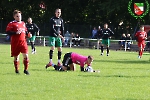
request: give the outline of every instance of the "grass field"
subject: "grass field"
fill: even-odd
[[[67,48],[63,48],[63,55],[67,52],[76,52],[83,55],[94,55],[94,61],[91,66],[96,70],[100,70],[100,73],[92,73],[80,72],[79,66],[76,66],[78,71],[74,72],[59,72],[55,71],[52,67],[45,70],[45,64],[48,63],[49,59],[48,55],[49,51],[49,47],[37,47],[37,54],[33,55],[32,56],[30,47],[29,46],[30,55],[29,53],[30,61],[30,65],[29,69],[30,75],[24,75],[23,72],[22,55],[20,55],[20,75],[16,75],[14,71],[13,62],[13,58],[10,57],[10,45],[2,45],[1,43],[0,48],[0,88],[0,100],[150,100],[150,54],[145,52],[141,60],[137,58],[137,52],[114,51],[110,50],[110,56],[107,57],[105,53],[104,56],[99,56],[100,53],[99,50],[91,49],[83,49]],[[55,50],[54,55],[53,62],[57,64],[57,50]]]

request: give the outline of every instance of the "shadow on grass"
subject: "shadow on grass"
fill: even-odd
[[[143,55],[150,55],[150,51],[149,53],[143,53]]]
[[[42,69],[31,69],[29,70],[35,71],[39,71],[48,70],[44,68]]]
[[[9,76],[15,76],[26,75],[22,72],[24,71],[20,72],[19,74],[14,73],[16,72],[11,72],[9,73],[10,72],[4,73],[0,73],[0,75]]]
[[[118,63],[131,64],[150,64],[150,61],[146,60],[148,61],[144,61],[139,59],[139,61],[133,61],[125,59],[123,60],[115,60],[117,61],[111,60],[94,60],[94,62],[105,62],[109,63],[107,62],[112,63]]]
[[[14,71],[14,73],[10,72],[11,73],[6,72],[8,73],[0,73],[0,75],[18,75],[20,74],[16,74]]]
[[[40,69],[29,69],[32,71],[40,71],[41,73],[41,71],[54,72],[67,72],[65,71],[60,71],[56,70],[53,68],[47,68],[49,69],[43,68],[42,70]]]
[[[148,77],[149,79],[150,76],[136,76],[122,75],[103,75],[105,76],[101,75],[95,75],[97,74],[90,75],[92,74],[88,75],[87,74],[85,75],[79,75],[77,76],[84,77],[104,77],[109,78],[113,77],[120,78],[147,78]]]
[[[106,68],[105,66],[105,69],[133,69],[146,70],[150,70],[149,68],[145,68],[141,67],[142,68],[136,68],[134,67],[135,68],[131,67],[126,67],[128,68],[122,67],[116,67],[118,68],[114,67],[116,68],[110,68],[112,67]]]

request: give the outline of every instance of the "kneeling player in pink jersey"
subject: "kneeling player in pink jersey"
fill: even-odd
[[[92,60],[93,62],[93,57],[91,56],[85,56],[72,52],[68,53],[67,53],[64,55],[63,62],[62,61],[63,65],[62,66],[58,66],[54,64],[51,65],[55,68],[55,70],[63,71],[70,70],[75,71],[76,70],[75,65],[76,64],[80,65],[80,70],[83,71],[84,71],[85,68],[84,67],[85,65],[90,66],[91,66]],[[48,68],[47,66],[46,69]]]

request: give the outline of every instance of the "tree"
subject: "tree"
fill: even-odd
[[[24,1],[16,0],[1,0],[0,3],[0,20],[3,20],[3,22],[8,22],[12,20],[13,20],[12,13],[14,9],[18,9],[22,11],[23,15],[23,20],[26,21],[28,17],[32,17],[34,22],[36,22],[40,27],[43,33],[41,34],[44,34],[48,32],[48,24],[51,17],[54,16],[54,12],[56,8],[61,8],[62,10],[62,16],[66,25],[73,24],[80,25],[84,25],[99,26],[99,25],[103,26],[104,23],[108,23],[112,29],[113,27],[114,31],[118,31],[114,29],[117,28],[120,22],[123,21],[123,26],[126,30],[126,26],[130,26],[130,28],[134,29],[137,24],[137,19],[134,18],[129,14],[128,9],[128,5],[129,1],[127,0],[79,0],[64,0],[60,2],[60,0],[53,0],[55,1],[47,0],[22,0]],[[140,19],[141,24],[149,24],[150,22],[150,14],[149,12],[141,21]]]

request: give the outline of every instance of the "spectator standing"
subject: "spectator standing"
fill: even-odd
[[[101,42],[102,34],[102,30],[100,26],[99,26],[97,31],[96,38],[100,40],[97,41],[97,49],[99,49]]]
[[[69,32],[68,31],[64,34],[65,40],[65,46],[67,46],[70,40],[71,36]]]
[[[92,31],[92,39],[97,38],[95,37],[97,33],[97,30],[95,26],[94,29]]]
[[[23,57],[24,70],[24,74],[29,75],[28,69],[29,63],[28,51],[28,47],[26,39],[27,29],[25,24],[22,20],[21,22],[22,18],[21,11],[17,10],[14,10],[13,15],[13,16],[15,20],[10,22],[7,26],[6,31],[7,34],[10,35],[11,35],[11,57],[14,57],[14,61],[15,73],[19,74],[19,58],[20,52],[22,53]],[[30,34],[29,32],[28,34]]]
[[[36,37],[36,35],[39,35],[39,31],[40,31],[39,27],[34,23],[32,23],[32,17],[31,19],[29,16],[28,21],[26,25],[28,32],[29,32],[33,35],[31,36],[33,37],[29,38],[30,45],[31,43],[32,54],[35,54],[36,53],[35,44],[34,44]]]
[[[144,51],[145,45],[145,41],[147,38],[147,34],[144,30],[144,26],[140,26],[140,31],[138,31],[135,35],[136,39],[138,43],[139,51],[138,58],[140,59],[142,56]]]
[[[11,39],[10,35],[6,35],[5,41],[8,42],[10,42],[10,37]]]
[[[96,36],[97,39],[101,39],[102,35],[102,30],[100,26],[99,25]]]
[[[127,49],[130,49],[131,47],[132,42],[132,38],[130,34],[128,32],[126,39]]]
[[[121,49],[125,47],[126,39],[126,34],[124,32],[121,37],[119,42],[120,48]]]
[[[61,61],[62,49],[62,39],[64,42],[64,36],[63,38],[64,32],[64,26],[63,19],[59,16],[61,16],[61,8],[60,10],[59,8],[55,10],[55,16],[50,19],[50,26],[49,41],[50,47],[49,56],[49,60],[50,58],[49,63],[45,66],[47,67],[51,66],[53,64],[52,60],[53,56],[53,54],[55,47],[57,47],[58,53],[58,63],[56,64],[61,65]]]
[[[104,28],[102,30],[102,38],[101,51],[101,55],[103,55],[103,50],[104,48],[102,47],[106,46],[107,50],[107,56],[109,56],[109,52],[110,40],[111,36],[115,34],[114,33],[111,29],[108,28],[108,24],[106,24],[108,23],[104,24]]]

